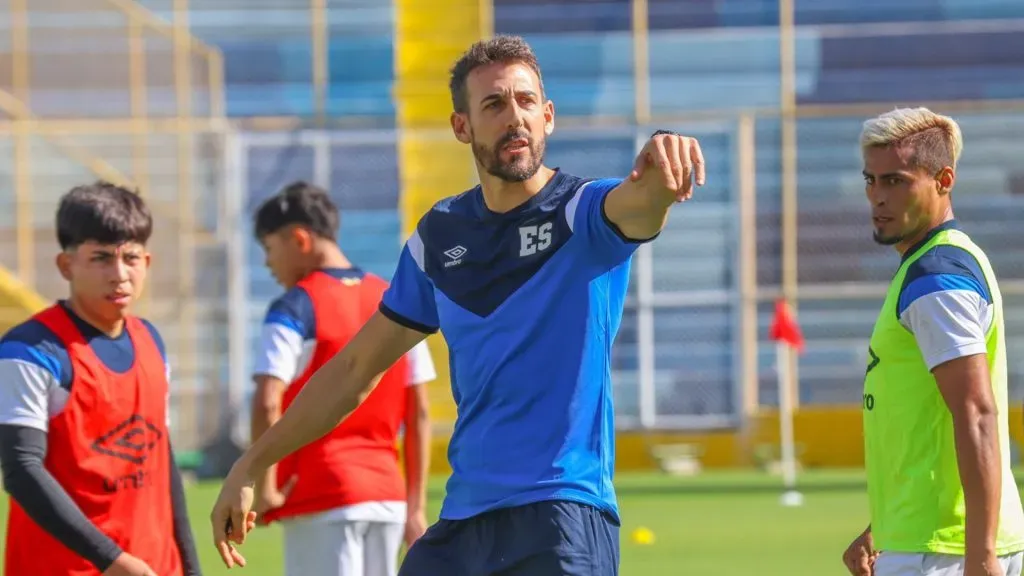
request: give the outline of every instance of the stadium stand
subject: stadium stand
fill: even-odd
[[[800,104],[813,105],[885,101],[906,105],[922,101],[1024,99],[1024,3],[1014,0],[907,0],[820,0],[797,3],[797,88]],[[712,109],[730,114],[779,106],[777,4],[776,0],[650,0],[651,98],[655,115]],[[634,102],[629,1],[494,0],[494,31],[524,34],[536,49],[546,74],[546,86],[562,117],[632,117]],[[308,2],[297,0],[191,0],[191,32],[224,52],[228,116],[314,116]],[[886,281],[894,262],[867,237],[855,139],[861,117],[799,120],[800,282],[815,283]],[[1024,219],[1024,170],[1019,162],[1024,119],[1015,114],[959,114],[967,142],[957,190],[957,213],[982,245],[1002,247],[991,255],[1003,280],[1024,280],[1024,248],[1017,223]],[[735,287],[736,211],[731,133],[713,130],[701,135],[713,163],[707,189],[684,211],[655,249],[657,291],[730,291]],[[659,409],[684,415],[733,409],[735,315],[729,301],[719,305],[662,310],[655,322]],[[395,126],[395,15],[391,2],[329,1],[329,77],[327,113],[334,117],[367,119],[377,129]],[[394,264],[401,230],[398,141],[373,144],[333,142],[330,149],[332,191],[343,210],[342,245],[354,260],[387,278]],[[856,403],[866,351],[862,343],[878,303],[868,300],[802,301],[800,315],[809,346],[801,364],[801,401],[809,403]],[[773,285],[779,281],[779,125],[769,117],[756,120],[759,284]],[[624,131],[600,135],[559,129],[549,146],[550,163],[581,174],[620,175],[627,170],[634,150],[633,134]],[[287,144],[249,148],[247,209],[291,179],[310,177],[315,159],[311,147]],[[99,85],[47,90],[46,77],[62,73],[51,67],[33,101],[40,114],[104,115],[115,104]],[[48,166],[37,203],[39,239],[53,237],[49,214],[58,195],[88,174],[42,150],[38,161]],[[620,333],[617,357],[620,414],[636,414],[636,318],[630,310]],[[276,288],[258,265],[261,253],[251,244],[253,327]],[[1024,353],[1024,298],[1008,297],[1008,325],[1012,348]],[[13,267],[13,210],[0,206],[0,261]],[[771,346],[763,345],[761,402],[775,402]],[[1015,399],[1024,391],[1024,354],[1011,354]],[[117,158],[128,153],[97,140],[82,140],[79,145]],[[41,254],[38,288],[47,298],[57,295],[43,273],[50,256]],[[35,47],[37,58],[76,48],[67,42]],[[170,0],[142,0],[158,16],[169,17]],[[761,335],[765,334],[772,310],[767,303],[759,309]],[[0,179],[10,173],[10,154],[0,154]],[[173,171],[155,159],[157,174]]]

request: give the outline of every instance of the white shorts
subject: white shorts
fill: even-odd
[[[326,522],[318,518],[289,521],[283,525],[285,544],[285,576],[397,576],[398,556],[404,535],[404,523],[349,520],[337,520]]]
[[[882,552],[875,561],[874,570],[874,576],[962,576],[964,572],[964,557],[944,554],[910,554],[904,553]],[[1006,576],[1021,576],[1024,559],[1024,552],[1000,557],[1000,561]]]

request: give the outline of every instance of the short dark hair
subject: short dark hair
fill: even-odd
[[[521,63],[532,69],[536,74],[543,90],[543,82],[539,63],[529,44],[521,36],[499,35],[491,39],[476,42],[466,51],[452,67],[449,86],[454,110],[461,113],[467,112],[469,107],[466,83],[468,76],[474,69],[494,63]]]
[[[273,234],[290,225],[299,225],[326,239],[336,240],[340,224],[340,218],[338,209],[326,191],[319,187],[304,181],[297,181],[288,185],[277,194],[263,202],[257,210],[254,220],[254,234],[259,241],[268,235]]]
[[[104,181],[98,181],[91,184],[74,187],[61,198],[56,215],[57,238],[62,250],[72,249],[90,241],[103,245],[117,245],[134,242],[145,245],[153,232],[153,222],[151,214],[143,199],[135,192],[125,187]]]

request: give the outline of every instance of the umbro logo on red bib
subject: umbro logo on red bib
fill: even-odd
[[[122,422],[110,431],[95,441],[92,445],[93,450],[140,465],[144,463],[150,452],[162,439],[163,433],[158,427],[140,415],[135,414]]]

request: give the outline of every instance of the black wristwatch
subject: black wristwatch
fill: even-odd
[[[669,130],[659,129],[652,134],[652,138],[659,135],[666,135],[664,134],[680,136],[678,135],[680,135],[677,131]]]

